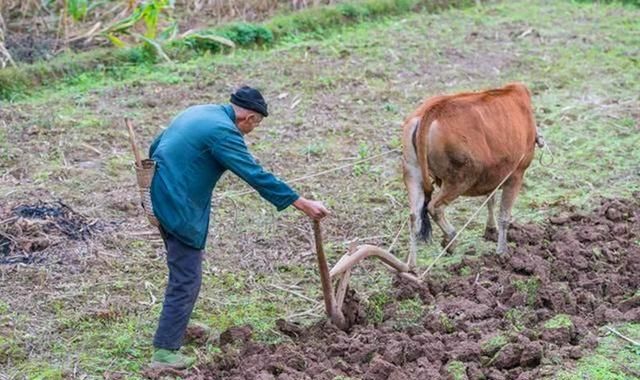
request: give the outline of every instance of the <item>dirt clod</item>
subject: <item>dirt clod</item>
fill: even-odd
[[[543,345],[539,342],[532,342],[524,347],[520,359],[520,367],[534,367],[540,364],[543,354]]]
[[[210,331],[203,326],[197,325],[189,325],[186,330],[185,335],[185,339],[184,337],[185,344],[193,344],[197,346],[202,346],[206,344],[210,336]]]
[[[219,338],[221,347],[223,346],[237,344],[245,343],[249,342],[253,334],[253,330],[251,326],[242,326],[240,327],[234,327],[230,328],[222,333]]]
[[[522,349],[519,345],[513,344],[507,344],[499,351],[491,362],[492,365],[499,369],[510,369],[515,367],[519,365],[522,351]]]
[[[348,288],[346,292],[344,302],[342,307],[342,311],[346,321],[347,326],[351,327],[357,324],[361,324],[365,321],[366,317],[365,309],[360,300],[356,292],[352,289]]]
[[[276,322],[276,326],[280,332],[288,336],[293,338],[297,338],[303,336],[304,332],[304,328],[294,323],[289,322],[283,319],[277,319]]]

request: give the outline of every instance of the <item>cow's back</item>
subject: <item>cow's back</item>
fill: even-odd
[[[469,182],[469,186],[463,195],[482,195],[491,191],[517,166],[516,171],[525,171],[533,158],[536,132],[529,91],[523,84],[511,84],[502,88],[474,93],[464,93],[428,99],[421,108],[421,142],[426,144],[426,153],[430,169],[437,182],[444,180]]]

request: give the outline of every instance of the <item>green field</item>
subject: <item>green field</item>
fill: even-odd
[[[0,103],[0,208],[60,199],[82,214],[108,223],[112,226],[88,245],[69,246],[59,259],[36,265],[0,266],[0,379],[137,378],[150,359],[152,337],[161,307],[166,274],[162,243],[142,217],[138,204],[132,160],[123,117],[131,117],[145,148],[177,112],[192,104],[226,102],[234,87],[247,83],[263,89],[272,115],[247,139],[252,151],[264,166],[287,181],[338,167],[400,148],[401,122],[426,96],[493,87],[515,81],[525,82],[532,91],[537,123],[551,151],[538,151],[513,212],[516,223],[539,222],[566,209],[591,210],[599,197],[628,198],[640,191],[640,8],[629,5],[537,0],[500,2],[436,13],[411,13],[285,39],[269,49],[239,49],[224,55],[202,55],[183,62],[117,66],[112,70],[87,71]],[[283,317],[309,324],[323,318],[320,283],[316,269],[311,224],[301,213],[289,210],[280,213],[254,193],[238,195],[249,187],[228,174],[216,191],[201,294],[193,317],[220,331],[237,324],[253,324],[258,340],[275,343],[286,339],[274,328],[274,320]],[[324,201],[334,214],[323,222],[326,250],[332,264],[355,242],[389,246],[409,212],[397,151],[292,184],[302,195]],[[606,336],[593,354],[565,367],[558,379],[640,379],[640,351],[613,336]],[[392,282],[384,268],[368,262],[353,273],[352,285],[367,302],[373,319]],[[462,235],[457,255],[445,256],[436,267],[443,273],[468,250],[489,255],[496,246],[481,239],[486,215],[484,209]],[[448,210],[455,226],[460,227],[482,202],[482,198],[460,199]],[[421,247],[417,263],[425,268],[441,248],[436,244]],[[204,361],[219,348],[212,346],[186,348]],[[393,253],[405,257],[408,247],[408,233],[402,233]],[[640,341],[640,324],[617,326],[628,336]]]

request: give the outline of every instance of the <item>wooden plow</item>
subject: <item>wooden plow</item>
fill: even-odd
[[[412,273],[416,264],[415,255],[415,240],[412,239],[410,253],[405,264],[388,251],[373,245],[362,245],[342,257],[329,272],[323,249],[321,229],[319,221],[313,221],[316,248],[321,278],[326,311],[332,322],[343,331],[351,327],[344,317],[343,306],[352,268],[366,258],[374,257],[382,261],[383,265],[400,276],[417,284],[423,284],[423,279],[460,235],[479,212],[514,172],[515,167],[489,195],[451,240],[447,243],[423,273],[419,277]],[[335,294],[332,288],[333,279],[338,279]],[[518,162],[517,167],[524,157],[524,153]]]
[[[388,251],[373,245],[362,245],[342,256],[332,269],[329,271],[323,247],[322,234],[320,222],[314,220],[313,225],[316,249],[326,312],[332,322],[339,328],[343,330],[347,330],[351,327],[345,317],[342,309],[351,274],[352,268],[357,264],[370,257],[379,259],[388,269],[404,278],[415,282],[419,284],[423,282],[419,278],[410,272],[410,265],[401,261]],[[333,280],[336,280],[335,293],[332,284]]]

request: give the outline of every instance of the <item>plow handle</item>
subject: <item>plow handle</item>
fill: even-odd
[[[313,224],[315,243],[318,262],[321,280],[324,301],[327,314],[331,319],[333,323],[337,325],[340,329],[345,329],[346,323],[342,311],[337,308],[334,294],[332,288],[331,280],[327,263],[323,247],[321,227],[319,220],[313,220]]]
[[[323,247],[322,235],[320,222],[316,220],[313,220],[313,224],[315,243],[321,281],[324,301],[326,311],[329,316],[332,316],[334,307],[332,287],[327,263]]]

